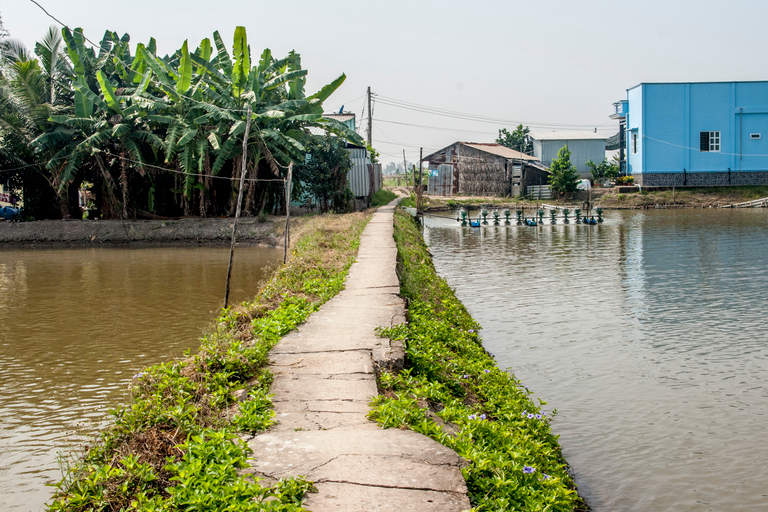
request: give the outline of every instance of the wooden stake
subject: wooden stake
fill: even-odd
[[[287,176],[285,182],[286,210],[286,224],[285,228],[284,251],[284,258],[283,263],[285,264],[287,260],[287,254],[290,241],[290,199],[292,184],[292,172],[293,162],[290,162],[288,167]]]
[[[233,264],[237,227],[239,218],[241,211],[241,207],[246,170],[247,154],[247,149],[252,113],[250,103],[247,108],[247,118],[243,144],[243,153],[241,171],[235,219],[233,225],[229,262],[227,273],[225,295],[224,308],[227,308],[230,288],[230,284],[231,272]]]

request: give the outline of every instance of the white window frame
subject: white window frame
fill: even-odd
[[[721,144],[721,131],[709,131],[709,152],[720,152]]]

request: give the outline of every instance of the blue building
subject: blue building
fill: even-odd
[[[614,104],[616,111],[611,117],[619,120],[626,129],[625,140],[627,173],[633,175],[636,184],[647,187],[664,187],[749,185],[768,184],[768,82],[647,83],[642,83],[627,90],[627,101]]]

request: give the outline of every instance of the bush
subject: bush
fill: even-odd
[[[570,158],[571,154],[566,143],[559,151],[557,156],[552,162],[550,166],[550,171],[549,182],[552,190],[560,194],[568,194],[576,192],[579,180],[575,166],[571,163]]]
[[[632,176],[621,176],[617,178],[616,179],[616,184],[619,185],[633,185],[634,183],[634,177]]]

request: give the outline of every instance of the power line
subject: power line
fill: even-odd
[[[378,101],[385,105],[412,111],[452,118],[486,123],[499,124],[516,125],[520,124],[531,127],[540,128],[563,128],[589,130],[595,129],[595,125],[591,124],[541,123],[536,123],[485,116],[477,114],[472,114],[423,105],[416,103],[378,95]]]

